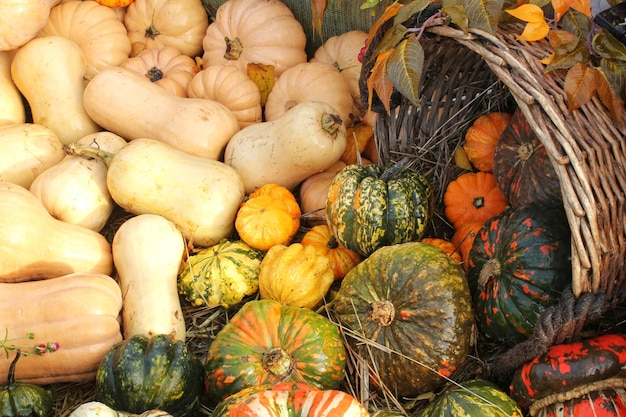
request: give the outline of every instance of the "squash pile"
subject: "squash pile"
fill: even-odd
[[[541,156],[538,143],[527,137],[520,116],[497,114],[468,133],[464,150],[474,167],[448,185],[445,214],[457,232],[452,236],[429,236],[428,224],[433,215],[433,188],[425,176],[400,163],[387,167],[379,166],[371,114],[362,105],[359,86],[362,54],[368,33],[353,30],[330,38],[309,58],[304,31],[288,7],[279,0],[226,0],[210,20],[200,0],[18,0],[0,3],[0,322],[6,327],[0,360],[0,382],[16,396],[15,384],[40,400],[32,415],[49,414],[50,392],[25,388],[60,383],[95,383],[95,400],[72,408],[70,416],[136,415],[185,417],[207,410],[214,416],[267,415],[286,409],[294,416],[368,416],[376,410],[371,401],[351,395],[346,380],[357,357],[368,366],[363,377],[374,393],[405,399],[441,391],[472,356],[475,329],[494,339],[512,341],[527,337],[541,307],[547,306],[567,280],[567,230],[553,228],[562,213],[528,206],[524,199],[536,194],[518,179],[525,177],[541,188],[540,177],[507,176],[514,166],[536,172],[526,154]],[[225,310],[228,321],[206,333],[212,344],[206,353],[193,350],[185,311],[196,308]],[[447,393],[461,409],[474,402],[472,391],[489,402],[471,405],[476,413],[497,403],[511,415],[520,415],[508,395],[487,381],[474,381],[468,391]],[[0,416],[18,415],[32,403],[0,402]],[[432,403],[427,415],[437,415],[446,399]],[[506,300],[502,289],[515,285],[515,300]],[[521,140],[525,155],[511,156],[511,149]],[[526,251],[518,258],[506,258],[522,245]],[[539,255],[551,252],[553,265]]]

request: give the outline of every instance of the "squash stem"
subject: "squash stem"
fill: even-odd
[[[20,349],[16,349],[15,353],[16,353],[15,357],[12,361],[9,367],[6,386],[7,388],[14,387],[15,385],[15,369],[18,361],[21,355],[21,351]]]
[[[487,282],[493,277],[500,274],[501,270],[501,264],[499,260],[495,258],[491,258],[485,263],[480,272],[478,280],[478,286],[481,291],[485,289]]]
[[[335,114],[327,113],[323,113],[321,120],[321,125],[323,130],[329,134],[329,135],[334,136],[343,124],[341,117]]]
[[[286,351],[281,348],[272,348],[264,354],[262,360],[263,366],[268,372],[277,377],[282,381],[288,378],[294,372],[294,365],[290,355]]]
[[[114,156],[114,153],[108,152],[102,149],[96,148],[95,147],[75,144],[65,145],[64,144],[63,148],[67,155],[73,156],[77,156],[85,158],[89,158],[98,159],[105,163],[106,166],[109,167]]]
[[[225,36],[226,48],[224,58],[228,60],[238,60],[243,52],[243,46],[239,38],[232,39],[232,40]]]

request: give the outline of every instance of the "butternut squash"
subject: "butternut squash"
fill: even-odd
[[[114,344],[122,340],[119,317],[122,306],[122,298],[120,288],[114,279],[104,274],[82,272],[67,275],[50,280],[15,283],[0,283],[0,323],[6,327],[7,339],[15,339],[15,345],[36,345],[51,342],[59,342],[59,348],[56,352],[43,355],[22,355],[16,368],[15,376],[17,381],[38,384],[47,384],[61,382],[85,382],[94,380],[99,362]],[[8,351],[8,356],[3,353],[0,357],[0,384],[5,384],[8,368],[16,353]],[[34,333],[34,339],[30,340],[25,337],[29,333]]]
[[[27,100],[32,112],[33,122],[44,125],[54,131],[63,144],[71,144],[84,136],[102,130],[90,118],[86,113],[83,107],[84,78],[86,66],[82,51],[76,43],[63,37],[57,36],[34,38],[16,52],[11,65],[11,75],[15,84]]]
[[[43,125],[28,123],[21,123],[0,127],[0,181],[14,183],[28,189],[34,180],[42,173],[60,162],[64,157],[63,145],[54,132]]]
[[[20,47],[36,36],[38,32],[46,23],[50,13],[51,8],[60,2],[60,0],[4,0],[0,2],[0,51],[8,51],[16,49]]]
[[[140,138],[132,141],[114,155],[106,155],[90,147],[75,149],[76,154],[104,157],[108,161],[107,184],[110,193],[115,202],[126,211],[136,214],[158,214],[173,222],[181,231],[184,237],[195,245],[207,247],[217,243],[233,231],[236,213],[244,197],[244,187],[240,176],[234,169],[222,162],[191,155],[157,140],[144,138]]]
[[[26,189],[16,184],[0,181],[0,256],[0,282],[16,282],[54,278],[77,272],[96,272],[108,275],[112,273],[113,263],[110,244],[101,234],[80,226],[69,224],[53,218],[37,198]]]
[[[234,114],[224,105],[215,101],[199,98],[181,98],[156,85],[145,77],[121,67],[109,67],[101,71],[89,82],[84,93],[84,106],[86,111],[94,121],[106,129],[132,141],[138,138],[148,138],[158,140],[193,155],[216,160],[220,158],[228,141],[239,129],[239,123]]]
[[[14,51],[0,51],[0,126],[22,123],[26,122],[25,108],[19,91],[12,80],[10,69]]]
[[[119,228],[114,236],[112,246],[114,262],[123,296],[123,330],[124,340],[136,335],[144,335],[150,337],[160,334],[168,334],[172,339],[184,341],[186,334],[185,322],[177,288],[177,279],[185,250],[185,242],[183,236],[173,223],[158,214],[142,214],[126,220]]]
[[[52,216],[65,222],[85,227],[98,232],[103,229],[115,207],[115,204],[108,190],[106,182],[107,168],[103,161],[96,159],[89,159],[64,154],[63,159],[37,176],[28,189],[37,197]],[[114,153],[127,144],[125,139],[111,132],[105,131],[88,135],[77,141],[77,145],[91,146]]]
[[[326,169],[339,160],[345,149],[347,143],[345,126],[336,110],[330,104],[323,102],[308,101],[297,104],[275,120],[254,124],[246,127],[232,137],[225,149],[224,161],[237,170],[243,180],[247,194],[266,184],[274,183],[292,190],[307,177]]]

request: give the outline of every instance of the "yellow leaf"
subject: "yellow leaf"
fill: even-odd
[[[521,35],[517,37],[518,40],[533,41],[537,41],[542,39],[546,37],[550,30],[548,24],[544,21],[539,22],[532,22],[527,24],[524,29]]]
[[[574,9],[587,16],[591,17],[590,0],[552,0],[552,4],[555,12],[555,19],[558,23],[562,17],[570,8]]]
[[[268,95],[274,86],[275,80],[275,68],[273,65],[269,65],[257,63],[249,63],[247,66],[247,72],[248,76],[257,86],[261,94],[261,105],[264,106]]]
[[[506,12],[519,19],[526,22],[531,23],[545,22],[544,14],[542,9],[538,6],[533,4],[524,4],[514,9],[510,9],[506,10]]]
[[[539,62],[545,65],[549,65],[552,61],[555,56],[555,54],[554,52],[547,56],[547,57],[540,60]]]

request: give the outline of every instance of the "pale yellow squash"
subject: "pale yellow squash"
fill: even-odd
[[[168,334],[172,339],[184,341],[186,336],[186,327],[177,287],[177,278],[185,251],[185,241],[181,233],[172,222],[159,215],[153,214],[143,214],[128,219],[119,227],[113,239],[112,248],[114,262],[123,296],[123,332],[125,340],[138,334],[150,337],[160,334]]]
[[[239,131],[239,123],[231,111],[225,106],[215,101],[198,98],[181,98],[152,83],[147,78],[121,67],[111,67],[103,70],[90,81],[84,91],[84,108],[91,118],[105,129],[115,133],[131,141],[140,138],[150,138],[160,141],[192,155],[216,160],[221,158],[224,148],[232,136]]]
[[[14,56],[11,66],[11,73],[13,81],[24,96],[30,106],[34,123],[41,124],[51,129],[64,144],[71,144],[84,136],[101,130],[99,126],[88,116],[83,107],[84,80],[86,65],[82,51],[76,43],[63,37],[57,36],[47,36],[33,39],[19,49]]]
[[[55,352],[42,355],[22,355],[15,369],[16,380],[27,383],[38,384],[46,384],[66,382],[90,382],[94,380],[99,363],[114,344],[122,340],[120,325],[120,313],[122,306],[122,294],[116,281],[106,274],[81,272],[58,277],[52,280],[15,283],[0,283],[0,319],[9,339],[18,339],[15,344],[31,346],[57,342],[60,348]],[[0,384],[5,384],[9,366],[15,355],[13,351],[7,354],[0,354]],[[25,336],[29,333],[34,333],[34,339],[30,340]]]
[[[19,91],[12,80],[10,69],[14,51],[0,51],[0,126],[22,123],[26,122],[25,108]]]
[[[14,183],[28,189],[34,180],[45,171],[59,163],[65,156],[62,143],[52,130],[42,125],[30,123],[21,123],[0,127],[0,181]]]
[[[51,8],[58,4],[60,0],[2,0],[0,3],[0,51],[8,51],[16,49],[25,44],[36,36],[39,31],[46,23],[50,13]]]
[[[110,275],[113,268],[113,262],[110,244],[102,235],[92,230],[60,221],[52,217],[41,203],[29,190],[12,183],[0,182],[0,256],[0,282],[14,282],[49,279],[77,272],[96,272]]]

